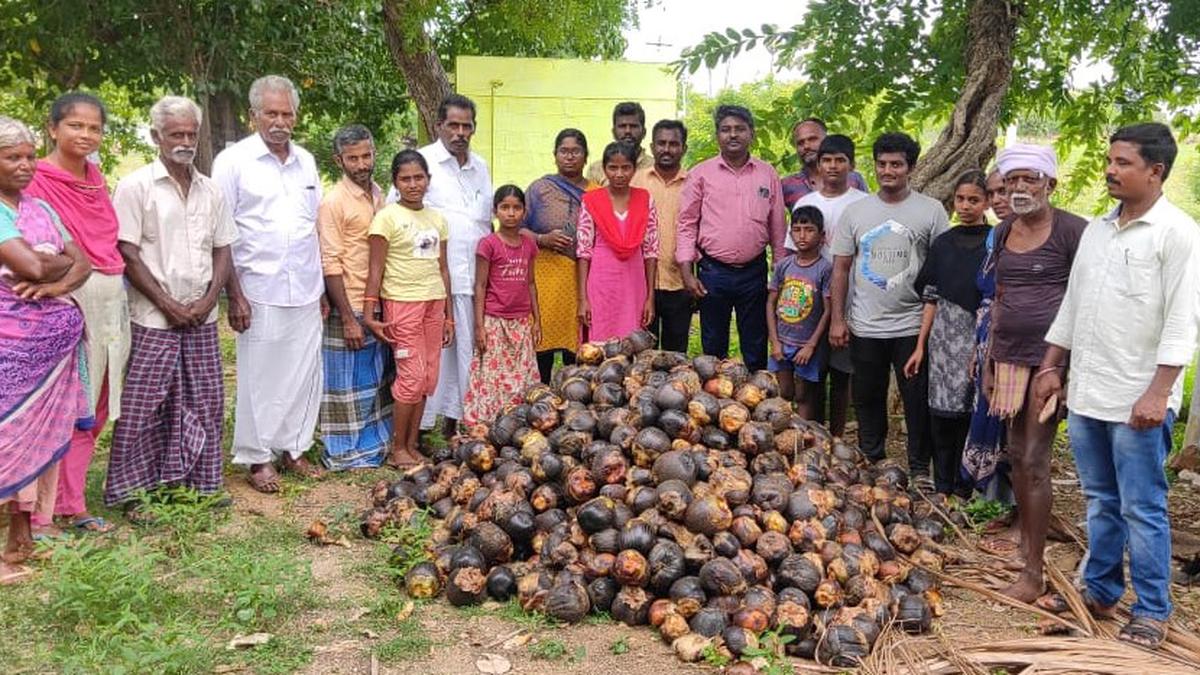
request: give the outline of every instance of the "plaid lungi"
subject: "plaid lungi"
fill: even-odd
[[[387,456],[392,430],[392,416],[393,400],[390,388],[396,373],[390,348],[364,327],[364,344],[361,350],[351,350],[346,345],[341,317],[333,310],[325,321],[322,349],[325,385],[321,401],[319,422],[324,448],[322,458],[325,465],[334,470],[379,467]]]
[[[131,353],[121,399],[121,414],[114,431],[105,492],[105,503],[110,506],[129,500],[138,491],[163,486],[185,486],[206,495],[218,491],[222,484],[222,424],[224,400],[223,379],[217,327],[214,322],[200,326],[162,330],[133,325]]]

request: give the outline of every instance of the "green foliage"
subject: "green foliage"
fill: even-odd
[[[778,629],[772,631],[764,631],[758,638],[759,642],[758,646],[749,647],[744,650],[743,657],[748,659],[762,658],[766,663],[765,667],[759,670],[765,675],[794,675],[795,671],[785,654],[785,646],[796,639],[795,635],[787,634],[782,636]]]
[[[375,653],[381,662],[390,664],[417,660],[423,658],[429,654],[434,644],[433,640],[429,638],[414,615],[397,625],[397,635],[380,645]]]
[[[706,664],[716,668],[722,668],[731,662],[730,657],[719,649],[715,643],[710,643],[704,647],[701,653],[702,657]]]
[[[763,81],[745,84],[736,89],[723,91],[711,98],[692,91],[687,92],[686,115],[684,121],[688,128],[688,152],[684,163],[691,166],[701,160],[716,156],[719,152],[716,141],[713,114],[718,106],[724,104],[737,104],[749,108],[756,116],[756,137],[752,152],[766,161],[788,167],[795,167],[797,163],[790,140],[791,124],[778,116],[764,113],[787,106],[798,85],[768,79]]]
[[[542,612],[536,611],[527,611],[522,608],[518,600],[514,598],[500,608],[498,613],[500,617],[513,622],[529,630],[534,631],[559,627],[564,625]]]
[[[568,654],[568,647],[563,641],[555,639],[546,639],[537,641],[529,645],[528,650],[533,658],[539,660],[549,660],[554,661],[562,659]]]
[[[968,517],[974,530],[978,532],[989,522],[1007,514],[1012,510],[1012,506],[999,501],[991,500],[976,496],[963,506],[962,510]]]
[[[390,523],[386,525],[380,535],[380,541],[391,548],[388,560],[388,571],[395,579],[400,580],[416,565],[431,560],[428,550],[430,538],[434,529],[433,517],[428,509],[422,509],[414,514],[413,518],[401,527]]]
[[[629,652],[630,648],[627,637],[623,636],[614,641],[610,646],[610,650],[613,655],[621,655]]]
[[[1060,155],[1072,148],[1082,148],[1083,159],[1063,187],[1071,194],[1094,182],[1102,167],[1106,137],[1113,126],[1146,119],[1163,112],[1178,132],[1191,133],[1200,122],[1193,104],[1200,96],[1200,21],[1191,3],[1170,3],[1159,0],[1045,0],[1007,3],[1018,16],[1012,83],[1000,115],[1001,126],[1030,116],[1056,131]],[[799,67],[805,80],[785,105],[775,107],[764,116],[784,119],[815,114],[841,130],[865,122],[865,136],[896,128],[917,131],[942,124],[962,91],[965,80],[964,53],[968,36],[969,0],[938,2],[931,0],[828,0],[810,3],[800,23],[786,29],[773,26],[711,33],[684,54],[676,66],[684,72],[715,64],[761,44],[773,53],[778,64]],[[1109,71],[1086,85],[1073,79],[1080,64],[1103,64]]]

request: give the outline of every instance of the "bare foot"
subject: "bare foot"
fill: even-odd
[[[306,478],[319,479],[324,476],[325,471],[310,462],[302,456],[293,459],[290,455],[285,454],[281,461],[283,470],[300,475]]]
[[[1016,582],[1008,587],[1002,590],[1001,593],[1014,599],[1027,603],[1032,603],[1044,593],[1044,584],[1040,576],[1036,577],[1030,574],[1023,573],[1018,578]]]
[[[406,448],[398,448],[392,450],[387,460],[387,465],[400,470],[408,469],[421,464],[425,460],[418,453]]]
[[[12,585],[23,581],[32,575],[32,570],[22,565],[4,562],[0,562],[0,586]]]
[[[279,478],[278,471],[269,463],[251,465],[248,480],[253,488],[261,493],[268,494],[272,494],[278,492],[279,488]]]

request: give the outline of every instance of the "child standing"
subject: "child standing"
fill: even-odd
[[[983,300],[977,284],[977,274],[987,254],[992,229],[984,217],[988,206],[986,175],[974,170],[962,174],[955,183],[954,204],[959,224],[936,238],[914,284],[925,304],[918,345],[905,366],[905,375],[910,378],[918,372],[928,347],[929,365],[928,396],[934,445],[934,487],[939,494],[969,496],[972,484],[961,477],[960,467],[974,401],[974,386],[971,370],[975,342],[976,312]]]
[[[489,422],[506,406],[519,401],[527,387],[539,380],[535,349],[541,337],[540,316],[533,264],[539,250],[534,235],[521,229],[525,216],[525,199],[523,190],[512,184],[499,187],[494,196],[494,214],[500,225],[499,230],[481,240],[478,244],[474,293],[474,337],[476,354],[472,364],[469,387],[464,400],[464,420],[469,427],[479,422]]]
[[[798,414],[807,419],[813,419],[816,412],[817,390],[828,353],[825,337],[829,322],[829,295],[831,291],[832,264],[820,255],[824,236],[824,220],[822,212],[816,206],[800,206],[794,212],[790,233],[797,252],[778,262],[768,288],[767,322],[771,353],[767,366],[779,380],[781,396],[796,402]]]
[[[454,331],[450,304],[446,302],[450,286],[447,262],[447,223],[442,215],[424,206],[423,200],[429,184],[429,166],[421,154],[412,150],[403,150],[394,157],[391,167],[392,179],[400,200],[376,213],[369,231],[369,267],[363,310],[364,323],[376,336],[392,345],[396,368],[392,391],[395,402],[392,446],[387,463],[396,468],[412,467],[424,460],[417,450],[419,425],[426,398],[433,392],[437,382],[441,348],[452,343]]]

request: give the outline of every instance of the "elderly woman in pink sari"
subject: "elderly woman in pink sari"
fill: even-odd
[[[640,149],[629,143],[608,144],[603,154],[602,163],[608,183],[605,187],[586,193],[582,199],[577,234],[579,317],[588,341],[601,341],[623,337],[650,324],[654,314],[654,294],[659,244],[655,206],[648,191],[630,186]]]
[[[35,140],[27,126],[0,115],[0,505],[9,512],[8,540],[0,560],[0,585],[17,582],[31,573],[22,564],[33,550],[30,516],[35,511],[49,516],[54,507],[59,462],[68,449],[76,425],[88,426],[90,415],[81,379],[83,315],[67,294],[79,287],[90,274],[90,262],[64,231],[56,213],[43,201],[21,193],[33,177],[36,165]]]

